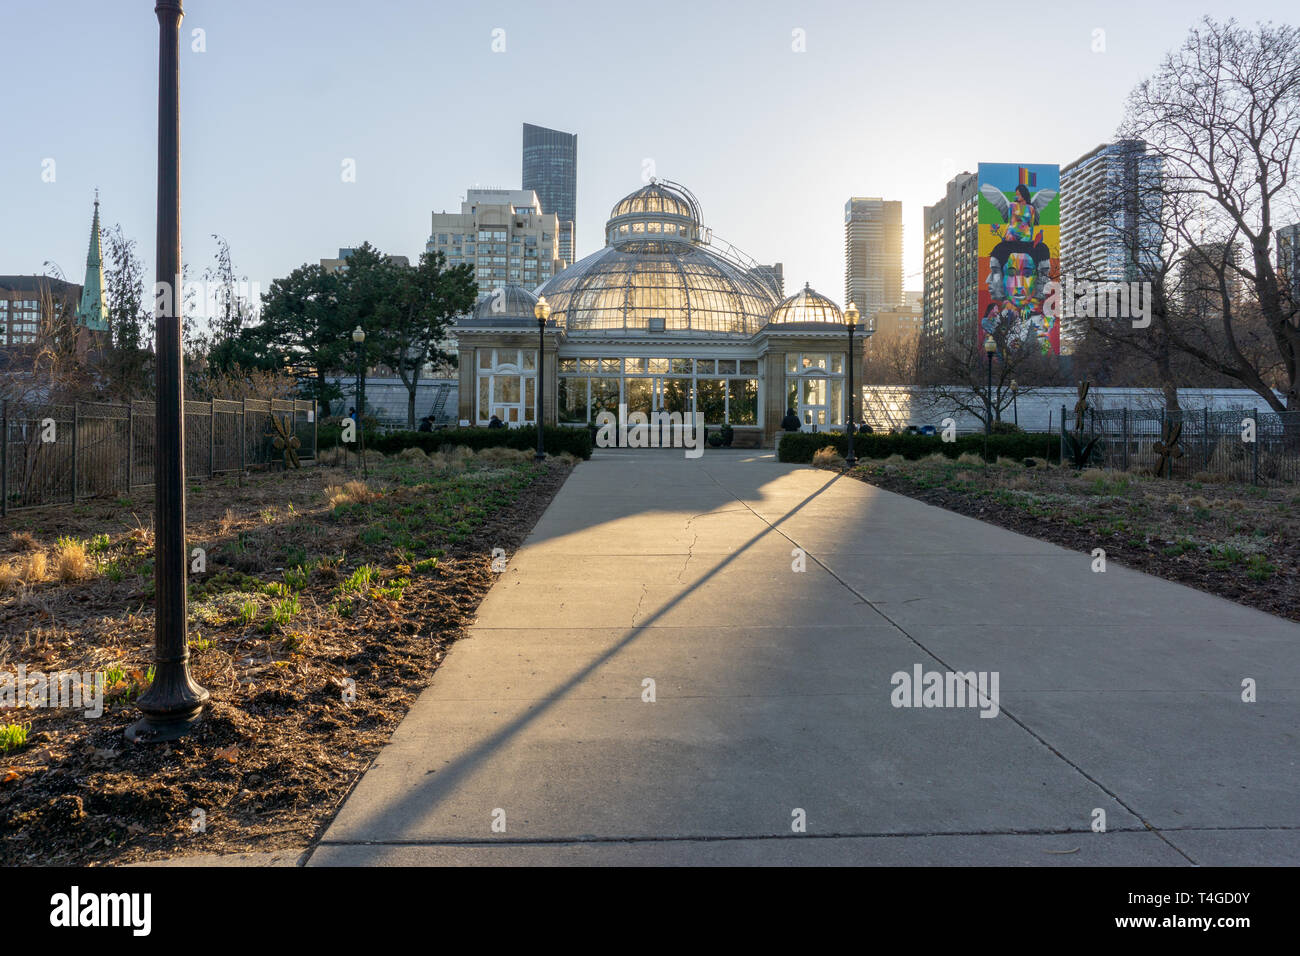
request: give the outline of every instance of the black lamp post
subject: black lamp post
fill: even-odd
[[[1013,379],[1010,383],[1010,389],[1013,400],[1013,423],[1018,429],[1018,387],[1017,382]]]
[[[986,398],[986,436],[991,434],[993,410],[992,393],[992,373],[993,359],[997,349],[996,343],[991,333],[986,335],[983,346],[988,360],[988,368]]]
[[[369,474],[365,461],[363,425],[364,409],[364,351],[365,331],[359,324],[352,332],[352,339],[356,346],[357,370],[355,392],[357,416],[356,424],[357,428],[357,446],[361,457],[363,473]]]
[[[144,717],[127,727],[126,738],[134,742],[168,741],[187,735],[199,718],[210,693],[190,677],[187,635],[183,373],[180,307],[180,205],[179,28],[183,15],[182,0],[156,0],[155,11],[159,25],[159,56],[155,340],[156,366],[155,542],[155,676],[150,686],[136,702]]]
[[[539,345],[535,374],[536,386],[536,405],[537,447],[534,460],[541,461],[545,458],[543,424],[543,400],[544,336],[546,324],[551,312],[550,307],[543,296],[539,296],[533,312],[538,321]]]
[[[847,454],[845,460],[846,466],[852,469],[856,464],[854,419],[854,400],[855,396],[854,371],[854,334],[859,315],[859,311],[855,303],[850,301],[843,312],[848,331],[848,393],[846,433],[848,437]]]

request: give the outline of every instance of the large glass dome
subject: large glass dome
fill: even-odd
[[[701,224],[698,204],[686,189],[654,181],[616,203],[607,224],[607,246],[558,273],[538,290],[552,307],[552,316],[570,331],[680,332],[749,336],[764,325],[778,300],[771,286],[750,267],[711,248]]]

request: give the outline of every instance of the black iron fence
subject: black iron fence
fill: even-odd
[[[1250,484],[1285,484],[1300,481],[1300,412],[1277,412],[1254,409],[1208,410],[1124,409],[1086,410],[1082,426],[1086,436],[1099,438],[1092,462],[1098,466],[1118,469],[1152,471],[1159,464],[1165,477],[1188,478],[1204,475]],[[1061,432],[1074,429],[1078,417],[1062,406]]]
[[[155,456],[155,404],[141,401],[124,404],[90,402],[36,407],[0,402],[0,515],[12,509],[71,502],[90,497],[127,493],[133,488],[152,485]],[[317,415],[314,401],[248,399],[240,401],[185,402],[185,474],[189,480],[243,472],[251,468],[272,466],[283,461],[283,451],[276,447],[277,432],[270,421],[274,415],[299,442],[297,453],[301,460],[315,459]]]

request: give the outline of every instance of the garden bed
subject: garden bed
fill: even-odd
[[[193,674],[212,694],[204,718],[192,736],[168,744],[129,745],[122,731],[140,715],[132,701],[149,683],[153,636],[151,501],[141,496],[23,512],[6,520],[0,540],[0,671],[105,673],[106,709],[96,720],[71,709],[1,709],[0,724],[27,730],[25,742],[0,743],[0,853],[9,865],[118,863],[190,854],[272,850],[306,845],[322,830],[468,624],[493,580],[492,549],[514,550],[531,528],[574,465],[569,456],[534,464],[529,453],[493,448],[474,454],[462,448],[429,456],[415,449],[385,459],[373,455],[365,479],[350,465],[212,481],[192,487],[188,503],[188,547],[206,550],[206,572],[190,576],[190,630]]]
[[[896,458],[862,463],[850,473],[853,477],[904,495],[1081,552],[1104,548],[1108,560],[1205,591],[1300,622],[1300,488],[1169,480],[1128,472],[1071,469],[1006,461],[987,465],[973,455],[954,460],[938,456],[915,461]]]

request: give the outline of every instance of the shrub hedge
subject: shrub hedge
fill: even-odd
[[[536,449],[536,428],[447,428],[428,432],[399,431],[367,436],[367,447],[386,455],[396,453],[411,447],[417,447],[430,454],[444,446],[462,445],[475,450],[490,447],[505,447],[526,450]],[[549,426],[543,430],[544,448],[549,455],[566,451],[585,460],[591,457],[593,446],[590,434],[586,429]]]
[[[966,452],[981,456],[986,454],[986,438],[982,433],[961,435],[951,442],[944,442],[941,436],[872,433],[855,435],[855,453],[858,458],[883,459],[896,453],[911,461],[937,453],[954,459]],[[999,457],[1022,459],[1030,457],[1059,461],[1059,436],[1053,433],[1023,433],[995,434],[987,438],[987,460],[995,460]],[[778,459],[783,462],[810,463],[816,451],[821,447],[834,446],[841,455],[847,454],[847,439],[843,434],[831,432],[810,433],[790,432],[781,436],[778,448]]]

